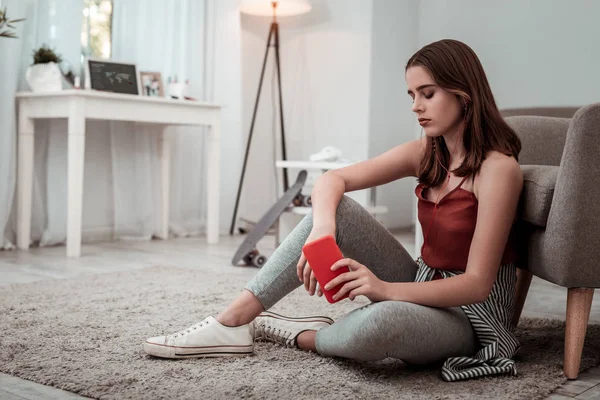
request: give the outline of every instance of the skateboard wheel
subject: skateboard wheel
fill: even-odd
[[[257,255],[259,256],[254,257],[252,261],[252,265],[255,267],[260,268],[265,264],[266,260],[267,260],[265,256],[261,255]]]
[[[301,194],[297,194],[294,198],[292,202],[293,205],[297,207],[302,206],[303,202],[303,195]]]
[[[308,196],[304,196],[303,201],[303,206],[307,207],[311,207],[312,205],[312,200],[310,195],[306,195]]]
[[[254,261],[253,261],[259,253],[258,250],[255,249],[244,256],[242,260],[243,260],[246,265],[254,265]]]

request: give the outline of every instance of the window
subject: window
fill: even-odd
[[[112,11],[113,7],[112,0],[84,0],[83,15],[83,20],[81,38],[82,60],[86,57],[105,59],[110,59],[111,55],[112,23]]]

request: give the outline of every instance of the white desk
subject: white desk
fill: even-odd
[[[171,125],[210,125],[206,150],[207,164],[207,243],[217,243],[219,239],[220,144],[220,105],[191,101],[187,101],[85,90],[66,90],[58,92],[45,93],[35,92],[19,92],[16,96],[19,111],[18,138],[17,216],[18,220],[17,245],[19,249],[28,249],[30,244],[34,142],[34,119],[68,118],[68,162],[67,239],[66,251],[68,257],[79,257],[81,249],[81,238],[85,127],[86,119],[125,121],[159,124],[164,127]],[[163,133],[159,144],[161,164],[162,200],[160,237],[164,239],[168,238],[170,164],[170,147],[168,135]]]

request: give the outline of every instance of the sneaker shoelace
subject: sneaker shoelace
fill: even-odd
[[[209,324],[205,321],[202,321],[191,326],[172,335],[173,338],[177,338],[179,336],[184,336],[194,331],[203,326]]]
[[[295,338],[291,337],[292,333],[291,331],[281,330],[283,329],[275,327],[268,325],[262,325],[262,334],[259,338],[276,343],[283,345],[286,347],[292,348],[296,347],[295,344]]]

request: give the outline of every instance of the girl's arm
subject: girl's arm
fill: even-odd
[[[316,181],[312,191],[312,205],[313,227],[307,241],[311,241],[321,236],[331,234],[335,236],[336,228],[336,211],[344,193],[371,187],[409,176],[416,176],[420,162],[425,150],[426,137],[401,144],[374,158],[339,169],[329,171],[319,177]],[[296,267],[298,276],[312,296],[315,292],[316,280],[311,269],[306,267],[306,259],[302,253]]]
[[[385,297],[390,300],[405,301],[432,307],[452,307],[482,302],[489,296],[496,278],[514,219],[523,185],[522,173],[518,163],[514,158],[501,155],[489,157],[483,164],[480,172],[477,223],[470,249],[466,272],[458,276],[427,282],[413,282],[387,283]]]
[[[376,157],[339,169],[329,171],[319,177],[316,181],[311,194],[312,202],[313,220],[316,226],[323,226],[335,229],[335,211],[344,193],[359,190],[376,186],[409,176],[416,176],[426,143],[425,138],[407,142],[397,146]]]

